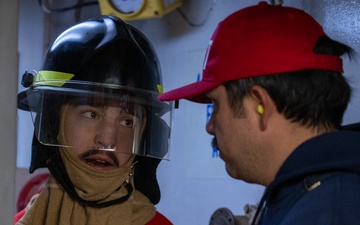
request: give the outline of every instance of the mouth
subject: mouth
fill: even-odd
[[[218,156],[223,160],[224,160],[222,156],[222,152],[219,146],[216,136],[214,136],[212,140],[211,145],[214,150],[216,149],[218,152]]]
[[[87,158],[86,160],[85,158],[85,162],[89,165],[96,168],[101,169],[108,169],[115,168],[114,164],[106,160],[102,159],[91,158]]]
[[[214,137],[212,140],[211,145],[213,149],[217,149],[219,152],[219,148],[217,140],[215,136]]]
[[[81,159],[88,165],[94,168],[105,170],[113,169],[118,167],[118,161],[115,156],[115,155],[110,152],[109,153],[100,151],[98,150],[92,150],[88,152],[81,156]]]

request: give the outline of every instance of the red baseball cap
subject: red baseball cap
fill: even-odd
[[[159,100],[166,101],[185,99],[196,102],[203,103],[209,102],[204,93],[218,86],[227,81],[252,77],[295,71],[305,69],[321,69],[339,72],[343,72],[341,57],[329,55],[313,53],[313,49],[319,37],[326,35],[323,30],[320,24],[304,11],[290,7],[269,5],[265,2],[261,2],[257,5],[248,7],[240,10],[232,14],[219,23],[211,38],[205,58],[202,79],[199,81],[170,91],[159,95]]]

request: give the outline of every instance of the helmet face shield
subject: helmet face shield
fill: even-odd
[[[95,150],[114,151],[164,159],[169,159],[170,131],[173,107],[171,103],[164,103],[157,99],[158,93],[115,85],[109,85],[91,82],[67,81],[65,84],[58,80],[35,81],[36,84],[27,90],[27,103],[32,114],[35,134],[40,143],[51,146],[56,146],[62,148],[71,148],[75,151],[84,151]]]

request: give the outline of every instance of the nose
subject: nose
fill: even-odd
[[[211,135],[215,135],[214,129],[214,125],[213,116],[210,116],[210,118],[208,122],[206,124],[206,129],[207,133]]]
[[[116,143],[116,127],[114,124],[110,123],[102,123],[98,128],[97,133],[95,138],[95,142],[98,147],[98,148],[103,149],[107,149],[107,150],[111,149],[115,149]]]

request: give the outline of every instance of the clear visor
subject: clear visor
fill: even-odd
[[[115,151],[123,153],[139,155],[164,159],[169,159],[170,132],[172,116],[172,103],[166,103],[158,101],[156,93],[140,91],[135,89],[131,89],[118,86],[107,86],[95,84],[81,84],[75,83],[68,83],[66,87],[39,86],[30,88],[27,92],[27,99],[34,123],[35,135],[41,144],[63,148],[72,148],[78,151],[100,150],[109,151]]]

